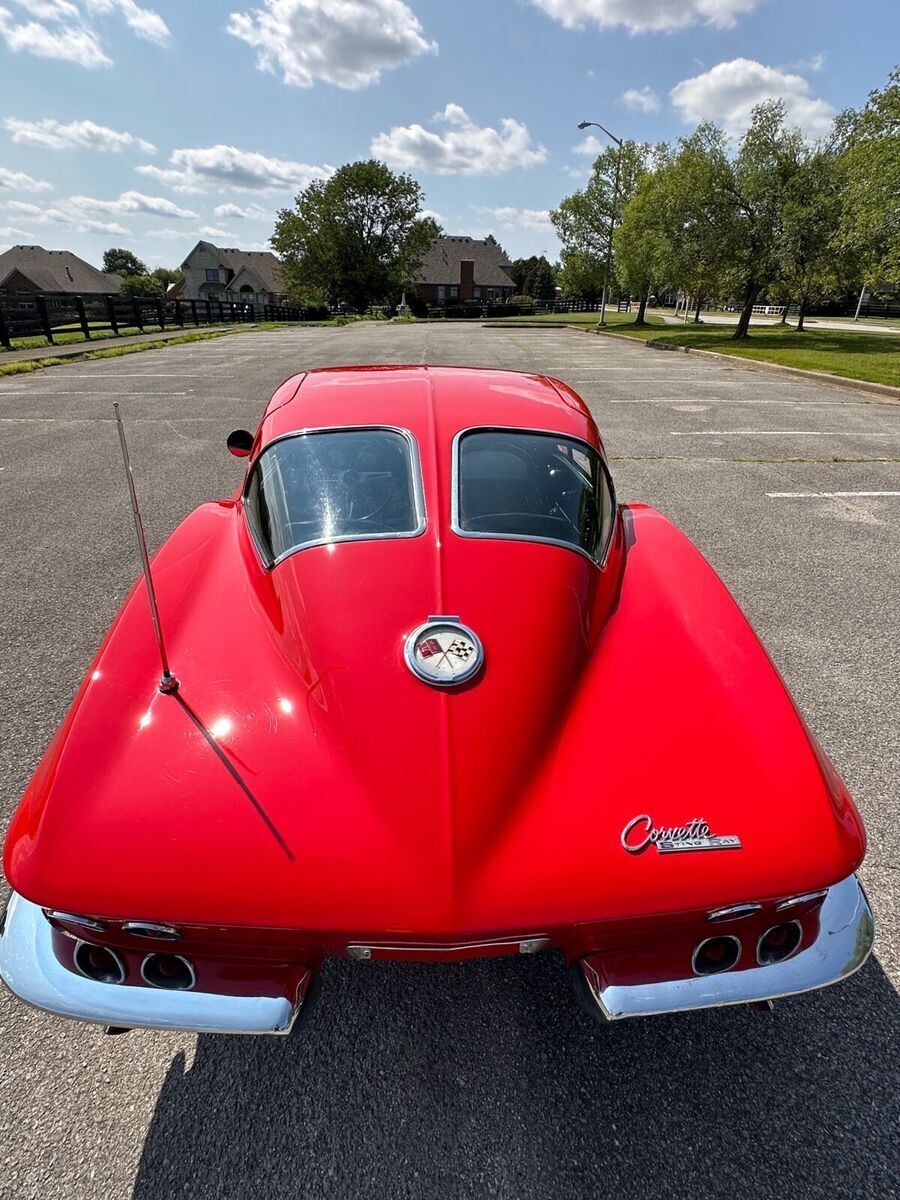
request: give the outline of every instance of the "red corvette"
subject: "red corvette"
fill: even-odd
[[[113,1026],[284,1035],[309,1004],[324,956],[443,961],[556,949],[566,957],[579,1000],[601,1020],[768,1000],[834,983],[861,966],[871,949],[874,920],[854,873],[866,852],[863,825],[849,794],[728,591],[692,544],[653,508],[617,504],[602,442],[585,404],[563,383],[539,376],[462,368],[364,367],[312,371],[286,381],[270,400],[256,435],[237,430],[228,443],[248,467],[233,498],[200,506],[155,555],[152,578],[169,655],[161,676],[148,587],[141,579],[126,600],[15,813],[5,846],[4,869],[13,889],[0,940],[0,976],[22,1000],[52,1013]]]

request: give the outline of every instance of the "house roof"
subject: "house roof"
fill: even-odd
[[[195,249],[202,247],[215,253],[226,267],[231,269],[236,277],[244,269],[249,270],[262,285],[262,290],[280,295],[284,289],[280,261],[272,251],[247,251],[236,248],[223,248],[207,241],[200,241]]]
[[[42,292],[52,293],[85,294],[102,294],[118,292],[122,282],[121,275],[104,273],[70,251],[62,250],[49,250],[37,245],[15,245],[0,255],[0,288],[4,287],[7,279],[17,272]]]
[[[474,284],[481,286],[513,286],[513,281],[507,270],[511,266],[500,246],[494,242],[456,235],[438,237],[424,257],[418,281],[427,284],[458,284],[460,279],[460,261],[465,260],[474,260]]]

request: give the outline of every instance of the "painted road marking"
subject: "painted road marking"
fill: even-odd
[[[900,497],[900,491],[838,491],[834,492],[784,492],[766,493],[767,498],[837,498],[860,497]]]
[[[805,430],[774,430],[741,429],[733,430],[670,431],[670,436],[734,436],[738,435],[771,436],[822,436],[837,437],[841,436],[862,437],[895,437],[898,433],[890,432],[858,431],[846,429],[839,431]]]

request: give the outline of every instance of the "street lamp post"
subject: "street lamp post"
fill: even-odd
[[[599,326],[603,326],[605,322],[606,295],[610,280],[613,237],[618,201],[623,140],[616,137],[600,123],[591,121],[583,121],[578,124],[580,131],[593,126],[599,128],[618,148],[609,233],[601,307]]]

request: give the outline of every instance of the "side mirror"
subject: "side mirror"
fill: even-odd
[[[232,455],[240,458],[249,456],[253,443],[253,435],[248,431],[244,429],[236,429],[229,434],[226,440],[226,444]]]

